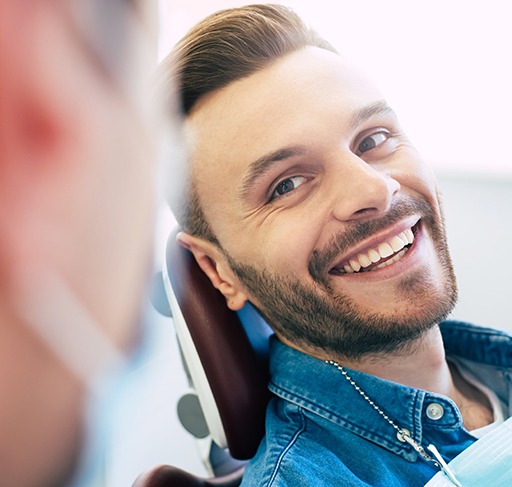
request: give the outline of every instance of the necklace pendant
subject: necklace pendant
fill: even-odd
[[[438,468],[440,468],[440,465],[438,461],[430,456],[421,445],[414,441],[410,434],[407,430],[401,429],[399,432],[399,440],[406,442],[413,447],[416,452],[420,455],[422,459],[428,462],[432,463]]]
[[[412,446],[422,459],[433,464],[443,472],[456,487],[463,487],[456,477],[454,473],[442,457],[437,449],[433,444],[429,444],[427,448],[432,454],[434,458],[427,453],[424,448],[413,440],[410,436],[408,431],[402,429],[399,433],[403,440]]]
[[[461,483],[457,479],[454,473],[449,466],[442,457],[437,449],[433,444],[428,444],[427,448],[433,455],[437,461],[439,467],[454,485],[458,487],[463,487]]]

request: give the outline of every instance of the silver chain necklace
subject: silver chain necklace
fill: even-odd
[[[424,448],[413,439],[409,430],[400,427],[362,390],[347,372],[344,367],[329,359],[327,363],[337,368],[345,378],[351,385],[383,419],[397,431],[397,437],[399,441],[410,444],[425,462],[430,463],[443,472],[456,487],[464,487],[457,479],[454,474],[437,449],[433,444],[429,444],[427,448],[433,457],[426,452]]]

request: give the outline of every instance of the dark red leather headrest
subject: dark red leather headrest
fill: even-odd
[[[269,398],[269,393],[267,389],[268,373],[266,366],[257,355],[246,334],[237,314],[227,307],[224,298],[212,285],[207,277],[198,266],[192,254],[176,242],[176,231],[171,234],[168,240],[166,251],[166,262],[169,279],[195,345],[217,405],[231,455],[239,459],[249,459],[254,455],[264,432],[265,409]],[[250,327],[250,323],[243,323]]]

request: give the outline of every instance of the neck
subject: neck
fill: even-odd
[[[484,426],[492,422],[493,418],[492,410],[488,400],[484,394],[465,380],[454,367],[450,367],[446,359],[440,328],[436,326],[425,332],[422,336],[401,352],[394,354],[367,356],[357,361],[351,361],[338,357],[328,357],[321,353],[311,353],[311,351],[301,350],[323,360],[335,360],[345,367],[363,372],[373,376],[399,383],[409,387],[443,395],[453,400],[461,412],[466,429],[470,430]],[[297,347],[284,340],[289,346]]]
[[[436,325],[399,353],[390,354],[366,355],[359,360],[348,360],[343,357],[334,357],[324,351],[297,345],[291,342],[278,333],[276,334],[282,342],[293,348],[322,360],[334,360],[345,367],[363,372],[377,377],[395,382],[414,388],[421,389],[449,396],[453,385],[452,377],[446,360],[440,328]]]
[[[357,370],[381,378],[402,384],[412,388],[421,389],[451,397],[453,386],[453,380],[447,363],[440,329],[436,326],[427,331],[420,337],[403,350],[394,354],[368,356],[356,361],[339,360],[340,364],[352,369]]]
[[[486,396],[479,390],[465,380],[455,367],[449,365],[446,359],[440,328],[436,326],[425,333],[403,352],[390,356],[373,357],[355,362],[339,361],[347,367],[414,388],[444,395],[454,401],[462,415],[465,428],[471,430],[487,425],[493,421],[493,415],[491,406]]]

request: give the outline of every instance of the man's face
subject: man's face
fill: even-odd
[[[402,132],[395,114],[384,102],[378,90],[334,53],[311,47],[280,59],[269,67],[202,98],[187,120],[192,142],[193,176],[201,204],[240,288],[267,319],[281,337],[302,349],[358,358],[367,353],[390,352],[445,317],[455,303],[455,282],[447,250],[434,175]]]

